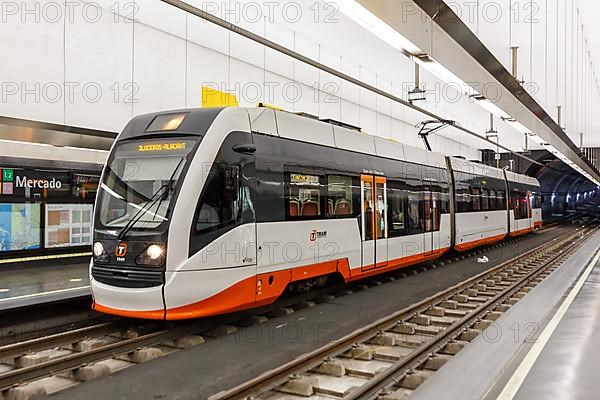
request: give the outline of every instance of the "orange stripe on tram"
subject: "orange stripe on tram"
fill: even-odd
[[[512,232],[509,233],[509,236],[513,237],[523,235],[534,231],[532,227],[529,227],[527,228]]]
[[[455,245],[455,249],[459,251],[464,251],[469,250],[476,247],[485,245],[497,242],[503,240],[506,236],[506,234],[498,235],[473,241],[463,243]]]
[[[360,267],[351,270],[347,259],[335,260],[261,274],[244,279],[206,299],[183,306],[166,309],[166,320],[175,320],[204,317],[249,309],[266,305],[272,303],[282,294],[289,283],[335,273],[340,273],[346,282],[361,279],[395,269],[412,265],[437,258],[450,249],[445,248],[429,252],[390,260],[385,267],[362,271]],[[165,319],[165,310],[138,311],[114,309],[94,302],[93,309],[101,312],[125,317],[151,319]]]
[[[148,311],[142,311],[128,310],[116,309],[98,304],[97,302],[93,302],[92,309],[99,312],[124,317],[130,318],[153,319],[164,319],[164,309]]]

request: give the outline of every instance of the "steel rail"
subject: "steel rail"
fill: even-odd
[[[187,13],[191,14],[244,37],[288,56],[332,75],[353,84],[421,113],[440,122],[449,120],[428,110],[413,104],[401,98],[326,65],[290,49],[266,38],[216,16],[183,1],[179,0],[160,0]],[[547,168],[554,169],[538,161],[510,149],[462,126],[454,124],[453,127],[488,143],[498,147],[516,156],[524,159],[534,164]],[[407,56],[412,57],[411,53],[402,53]]]
[[[82,338],[88,337],[88,335],[96,335],[118,329],[126,325],[120,321],[111,321],[84,327],[59,333],[1,346],[0,347],[0,360],[4,360],[20,356],[29,352],[34,352],[66,344],[70,344]]]
[[[0,374],[0,391],[7,389],[17,384],[76,369],[82,365],[110,358],[135,351],[141,348],[177,339],[188,334],[193,334],[198,327],[198,324],[190,324],[170,329],[165,329],[158,331],[149,333],[138,337],[107,344],[97,348],[82,352],[73,353],[65,356],[56,358],[36,365],[11,370],[4,373]]]
[[[471,326],[479,319],[496,306],[509,298],[565,256],[565,253],[577,247],[583,241],[588,238],[589,234],[582,237],[578,237],[576,241],[570,243],[566,249],[553,255],[547,260],[501,292],[494,296],[447,329],[436,336],[433,341],[427,342],[396,363],[392,366],[375,377],[363,386],[356,388],[343,400],[373,399],[377,397],[381,390],[396,383],[397,378],[424,363],[430,354],[438,352],[450,341],[460,335],[463,330]]]
[[[356,343],[366,341],[379,331],[383,331],[392,327],[400,320],[405,319],[417,313],[426,311],[429,307],[470,287],[474,284],[506,268],[523,261],[563,243],[570,241],[574,237],[579,236],[580,232],[567,232],[554,240],[543,244],[455,285],[421,301],[380,319],[341,338],[333,341],[315,350],[305,354],[291,361],[264,373],[231,389],[217,393],[211,396],[208,400],[232,400],[254,395],[266,387],[273,387],[286,381],[290,374],[315,367],[322,363],[324,359],[342,353]]]

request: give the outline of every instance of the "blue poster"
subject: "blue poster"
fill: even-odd
[[[28,250],[40,248],[40,222],[41,208],[40,204],[23,203],[19,204],[0,204],[0,251]]]

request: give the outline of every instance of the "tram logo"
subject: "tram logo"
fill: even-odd
[[[116,247],[115,251],[115,255],[119,258],[123,258],[126,256],[127,252],[127,244],[125,243],[119,243]]]
[[[317,241],[317,239],[326,237],[327,235],[327,231],[322,231],[312,230],[310,234],[310,241],[313,242]]]

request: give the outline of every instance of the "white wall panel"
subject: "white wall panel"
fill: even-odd
[[[376,110],[377,104],[377,95],[372,92],[362,88],[360,88],[360,106],[372,110]],[[360,75],[359,79],[364,82],[372,86],[376,86],[377,78],[377,74],[363,66],[360,69]],[[365,124],[367,123],[371,124],[369,130],[374,133],[376,132],[376,119],[371,119],[371,117],[367,117],[365,112],[365,116],[361,115],[361,119],[364,117]]]
[[[523,3],[514,3],[513,8],[513,20],[511,26],[511,39],[510,46],[514,46],[518,47],[518,79],[525,82],[531,82],[533,78],[531,69],[532,61],[532,49],[531,44],[533,25],[530,21],[537,17],[532,14],[533,8]]]
[[[411,126],[405,121],[405,111],[406,107],[404,107],[397,103],[393,103],[391,112],[392,118],[392,125],[390,134],[390,138],[398,141],[402,143],[411,144],[406,139],[406,130],[415,128]]]
[[[136,102],[133,106],[133,114],[138,114],[161,110],[185,107],[186,44],[184,40],[174,36],[166,34],[142,24],[135,24],[134,60],[133,77],[139,91],[135,98]]]
[[[319,71],[313,67],[299,61],[294,61],[293,74],[296,81],[312,86],[319,80]],[[298,33],[296,33],[294,39],[295,51],[303,55],[312,59],[318,60],[319,56],[319,46],[315,43],[307,39]]]
[[[294,112],[304,112],[313,115],[320,115],[321,109],[320,99],[325,95],[317,89],[316,83],[316,79],[311,85],[296,81],[296,83],[287,87],[288,92],[294,96],[295,96],[294,101],[291,105],[290,110]],[[296,96],[292,94],[296,92]]]
[[[232,58],[230,62],[231,72],[231,76],[236,78],[232,80],[231,88],[237,97],[240,104],[240,106],[251,107],[255,107],[260,102],[265,101],[264,71],[263,69]]]
[[[192,42],[215,50],[224,54],[228,54],[229,46],[229,32],[213,24],[194,16],[190,15],[188,18],[187,30],[188,34],[188,40]]]
[[[33,3],[12,3],[18,8],[15,15],[3,15],[4,19],[0,25],[0,48],[2,52],[0,67],[0,81],[2,85],[2,115],[46,121],[64,123],[64,94],[61,86],[64,78],[63,43],[63,24],[64,6],[60,3],[47,0]],[[34,10],[28,14],[26,10]]]
[[[292,73],[293,67],[293,59],[288,56],[268,48],[266,51],[266,62],[265,64],[267,69],[275,73],[283,75]],[[293,32],[284,30],[284,29],[276,25],[269,25],[266,30],[266,37],[270,40],[289,48],[293,48],[294,44],[294,37]]]
[[[542,107],[546,106],[548,85],[547,84],[548,53],[549,39],[547,34],[548,30],[552,25],[547,26],[546,16],[548,12],[547,6],[548,2],[539,2],[538,7],[528,11],[527,18],[531,21],[530,25],[531,31],[531,45],[528,52],[531,60],[530,65],[531,71],[529,81],[535,84],[526,85],[526,89]]]
[[[358,104],[359,98],[360,89],[355,85],[346,81],[342,81],[341,88],[342,96],[346,99],[355,103]],[[343,57],[342,60],[340,70],[343,73],[348,75],[352,77],[359,78],[360,74],[360,66],[351,59],[347,57]]]
[[[286,97],[285,93],[285,89],[294,83],[290,80],[285,78],[278,74],[268,71],[266,73],[266,79],[268,86],[266,93],[268,96],[267,102],[287,110],[291,110],[293,106],[292,102]]]
[[[231,35],[230,54],[234,57],[246,62],[252,66],[264,68],[265,63],[265,49],[262,45],[244,38],[238,35]]]
[[[507,45],[510,35],[510,24],[511,16],[502,3],[495,0],[479,0],[479,28],[478,35],[482,42],[490,49],[498,49],[496,57],[503,65],[507,70],[511,70],[510,46]]]
[[[359,119],[360,108],[358,104],[347,100],[343,99],[341,103],[341,120],[351,125],[360,127],[360,117]]]
[[[135,17],[136,23],[144,24],[166,33],[182,38],[186,36],[186,13],[161,1],[151,0],[135,0]]]
[[[337,121],[341,120],[341,106],[340,99],[337,95],[327,92],[321,91],[321,94],[319,108],[320,109],[319,116],[324,119],[332,119]]]
[[[362,107],[360,109],[360,117],[361,121],[359,126],[366,132],[370,134],[376,134],[377,130],[377,116],[376,111],[370,108]]]
[[[211,87],[219,87],[224,84],[228,83],[228,57],[214,50],[196,44],[188,43],[187,81],[186,90],[186,99],[187,107],[200,107],[202,104],[202,86],[207,85]]]
[[[115,19],[113,13],[104,10],[101,17],[94,24],[82,18],[75,18],[65,26],[65,81],[70,82],[65,91],[73,84],[73,101],[67,100],[65,104],[65,124],[112,131],[120,131],[132,116],[132,94],[135,90],[132,81],[133,24],[119,18]],[[98,36],[98,30],[102,31],[103,35]]]

